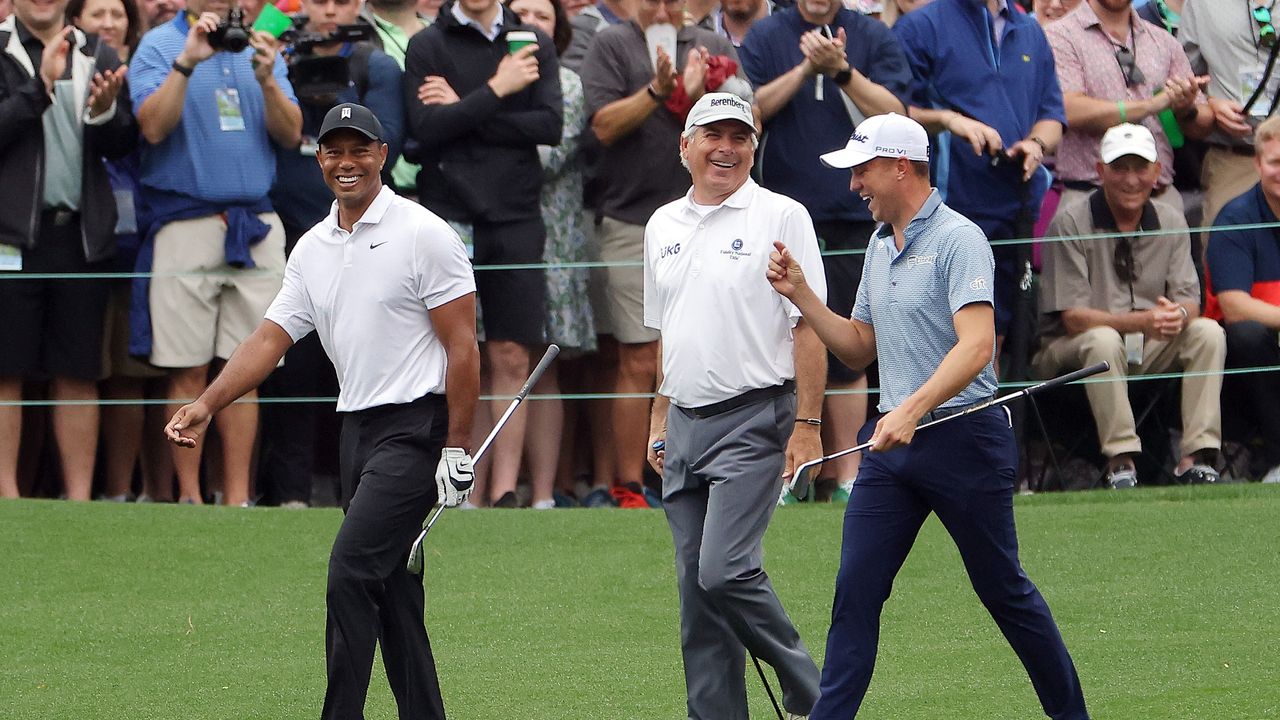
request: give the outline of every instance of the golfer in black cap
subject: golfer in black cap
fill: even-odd
[[[362,719],[376,643],[380,640],[387,673],[402,718],[444,719],[441,694],[424,622],[424,598],[421,578],[405,571],[407,551],[432,505],[457,506],[468,496],[472,483],[469,433],[479,388],[479,356],[475,334],[475,281],[462,242],[449,226],[431,212],[383,187],[379,176],[388,153],[379,120],[364,106],[342,103],[328,112],[319,135],[318,159],[327,185],[337,198],[329,215],[300,239],[287,265],[283,287],[255,332],[239,346],[220,375],[198,400],[179,409],[165,430],[172,443],[191,448],[216,412],[262,382],[292,344],[314,329],[335,366],[341,388],[336,409],[345,414],[340,443],[340,468],[345,516],[332,549],[328,578],[326,648],[328,680],[323,719]],[[436,467],[434,484],[422,477],[421,467]]]

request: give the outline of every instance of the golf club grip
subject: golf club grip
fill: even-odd
[[[1109,370],[1110,366],[1108,362],[1104,361],[1051,379],[1027,388],[1027,394],[1031,394],[1070,383]]]
[[[517,394],[515,399],[523,400],[531,390],[560,352],[560,348],[554,344],[550,344],[543,356]]]

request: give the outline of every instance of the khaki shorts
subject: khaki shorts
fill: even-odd
[[[643,326],[643,268],[639,264],[603,267],[593,274],[591,296],[599,334],[611,334],[621,343],[634,344],[654,342],[659,339],[659,331]],[[600,260],[608,263],[643,262],[644,226],[630,224],[606,217],[596,229]]]
[[[225,263],[225,221],[217,215],[168,223],[156,234],[150,302],[153,343],[151,361],[156,366],[168,368],[193,368],[208,364],[214,357],[227,359],[241,341],[248,337],[258,325],[281,287],[285,261],[285,235],[281,221],[275,213],[264,213],[257,216],[272,228],[266,237],[251,248],[255,269],[235,269]]]

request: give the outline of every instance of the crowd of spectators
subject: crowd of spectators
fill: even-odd
[[[997,343],[1005,380],[1043,377],[1106,359],[1113,369],[1085,393],[1098,432],[1100,483],[1123,489],[1141,483],[1134,460],[1142,450],[1126,377],[1181,372],[1180,445],[1166,468],[1180,483],[1220,482],[1226,445],[1254,447],[1256,478],[1280,482],[1280,409],[1270,368],[1280,365],[1280,120],[1276,120],[1280,43],[1267,0],[531,0],[127,0],[0,0],[0,304],[7,319],[0,349],[0,495],[305,506],[332,443],[334,372],[314,335],[295,345],[257,398],[224,409],[203,454],[166,448],[159,428],[177,403],[196,396],[262,317],[297,239],[331,211],[313,139],[327,110],[341,101],[365,104],[380,118],[391,146],[384,181],[445,219],[463,239],[476,266],[485,392],[498,398],[479,414],[475,434],[482,439],[550,342],[563,351],[480,465],[472,504],[497,507],[650,507],[660,502],[645,484],[649,405],[656,375],[657,337],[642,321],[641,257],[645,224],[657,208],[687,192],[689,180],[676,152],[684,115],[703,92],[731,92],[751,102],[763,129],[754,171],[758,183],[806,205],[824,253],[830,307],[849,313],[874,222],[844,173],[817,162],[867,117],[893,112],[915,117],[933,135],[934,186],[995,243]],[[868,411],[868,378],[830,359],[822,439],[828,450],[850,446]],[[856,454],[823,469],[827,493],[842,500],[859,472]],[[290,31],[267,30],[282,12],[293,16]]]

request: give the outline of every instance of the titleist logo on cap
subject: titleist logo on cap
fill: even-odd
[[[868,142],[869,138],[865,135],[854,132],[850,137],[851,141],[860,143],[864,143]]]

